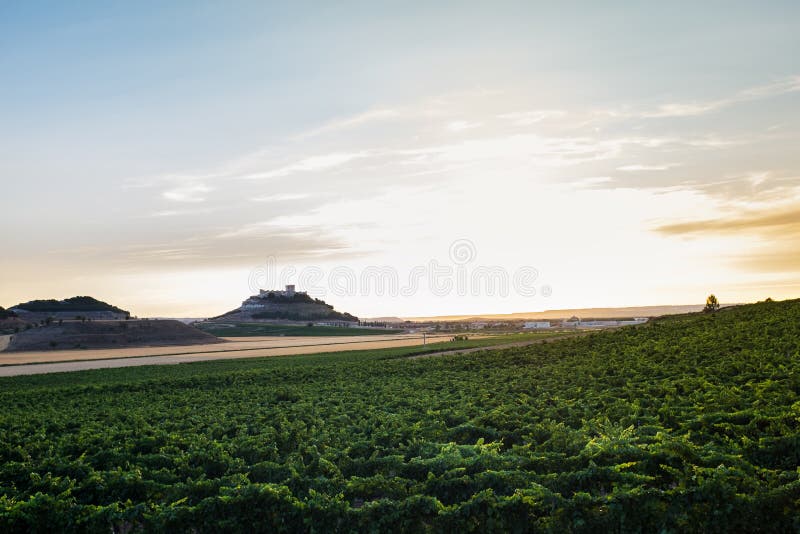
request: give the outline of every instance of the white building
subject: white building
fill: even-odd
[[[269,295],[273,295],[279,297],[292,297],[296,295],[303,295],[308,294],[304,291],[295,291],[295,285],[286,285],[284,290],[259,290],[259,294],[249,297],[242,304],[240,308],[242,311],[261,310],[265,307],[265,300],[269,298]]]
[[[546,329],[551,328],[551,323],[548,321],[533,321],[529,322],[525,322],[522,328],[529,329]]]
[[[258,297],[262,298],[266,298],[270,294],[274,294],[275,296],[290,297],[294,296],[296,294],[306,294],[306,291],[295,291],[295,285],[286,285],[284,290],[259,290],[259,294]]]
[[[577,326],[584,327],[605,327],[618,326],[620,321],[614,320],[591,320],[589,321],[580,321]]]
[[[619,321],[619,325],[623,326],[632,325],[642,324],[648,321],[648,318],[644,317],[638,317],[631,320],[625,320]]]
[[[616,320],[612,319],[604,320],[581,320],[575,317],[574,317],[569,320],[562,323],[562,327],[589,328],[605,328],[619,326],[625,326],[642,324],[647,322],[648,318],[635,318],[631,320]]]

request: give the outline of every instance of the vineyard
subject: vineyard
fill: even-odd
[[[460,355],[412,359],[401,349],[54,374],[0,379],[0,532],[304,532],[398,531],[527,532],[697,532],[800,531],[800,300],[734,307],[713,313],[667,317],[642,326],[519,347]]]

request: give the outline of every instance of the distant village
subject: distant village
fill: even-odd
[[[334,326],[350,328],[389,328],[414,332],[514,331],[535,330],[586,329],[600,329],[642,324],[648,321],[648,317],[589,319],[583,319],[576,316],[554,320],[483,320],[479,318],[459,321],[362,321],[352,315],[335,312],[331,306],[312,298],[304,291],[298,291],[294,285],[286,285],[284,290],[263,290],[243,301],[241,307],[227,315],[253,320],[282,321],[290,320],[301,321],[311,320],[315,326]]]
[[[519,321],[490,321],[486,320],[460,321],[441,321],[419,322],[406,321],[401,323],[383,322],[383,326],[394,328],[403,328],[410,331],[431,332],[484,331],[556,330],[567,329],[598,329],[637,325],[646,323],[649,319],[645,317],[610,319],[582,319],[574,316],[567,319],[559,320]]]

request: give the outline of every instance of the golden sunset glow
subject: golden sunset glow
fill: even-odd
[[[800,151],[800,72],[790,51],[797,48],[797,27],[778,10],[699,10],[679,24],[670,10],[658,16],[637,7],[586,6],[579,11],[521,4],[506,12],[487,6],[418,6],[413,18],[376,6],[345,17],[334,10],[309,19],[289,8],[276,12],[255,4],[249,17],[233,17],[220,7],[170,7],[169,13],[65,12],[39,19],[22,8],[1,8],[0,27],[12,45],[0,47],[0,61],[16,78],[0,87],[4,241],[0,277],[0,303],[6,307],[32,299],[90,295],[125,306],[139,315],[201,317],[223,312],[252,292],[252,274],[271,261],[281,273],[322,272],[320,281],[288,280],[360,316],[501,313],[575,307],[700,303],[711,290],[728,303],[800,296]],[[390,266],[401,282],[432,261],[452,265],[448,248],[459,238],[474,243],[475,257],[467,267],[536,268],[536,296],[476,291],[438,295],[423,283],[390,299],[364,288],[338,293],[329,285],[329,273],[346,267],[359,281],[366,269]],[[767,37],[741,38],[756,18]]]

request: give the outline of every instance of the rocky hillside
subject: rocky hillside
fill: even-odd
[[[319,299],[315,299],[304,293],[295,293],[291,295],[286,295],[279,292],[266,292],[259,295],[253,296],[244,301],[242,306],[219,317],[231,320],[272,320],[295,321],[324,321],[357,322],[358,318],[348,313],[338,312],[330,305]]]
[[[26,323],[17,316],[17,314],[0,306],[0,336],[4,335],[11,334],[22,329]]]
[[[6,351],[29,351],[75,349],[110,348],[204,344],[222,342],[219,338],[174,320],[125,320],[121,321],[65,321],[60,324],[56,322],[22,331],[13,335]]]

